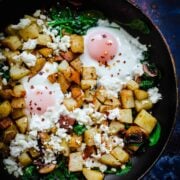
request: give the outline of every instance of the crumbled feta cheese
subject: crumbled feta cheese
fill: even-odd
[[[59,46],[55,43],[48,42],[47,45],[47,47],[52,48],[54,50],[56,50],[58,47]]]
[[[24,42],[23,47],[22,49],[25,50],[31,50],[35,49],[37,44],[37,40],[35,39],[30,39],[26,42]]]
[[[109,127],[106,125],[102,124],[102,126],[101,124],[99,128],[102,132],[107,133],[109,132]]]
[[[113,120],[115,119],[120,120],[121,116],[120,117],[120,112],[119,108],[116,108],[112,110],[107,111],[109,112],[108,119]]]
[[[44,164],[48,164],[54,162],[52,163],[56,163],[56,156],[54,152],[49,149],[45,149],[47,150],[43,150],[44,157],[43,155]]]
[[[31,21],[27,18],[23,19],[20,19],[20,22],[16,25],[11,25],[11,28],[19,30],[19,29],[23,29],[29,25],[30,25]]]
[[[101,144],[101,134],[100,133],[96,133],[94,137],[94,142],[97,147],[99,147]]]
[[[46,16],[41,14],[39,17],[41,18],[39,19],[46,20],[47,17]]]
[[[1,68],[5,71],[6,71],[10,68],[8,66],[4,66]]]
[[[36,10],[33,15],[35,17],[39,17],[41,13],[41,10]]]
[[[153,103],[155,104],[156,103],[161,99],[162,99],[162,95],[158,92],[160,90],[156,87],[152,88],[151,88],[148,90],[149,98],[152,102]]]
[[[136,75],[141,76],[144,74],[143,65],[140,63],[138,63],[133,69],[133,75],[136,76]]]
[[[25,64],[29,67],[33,67],[36,63],[36,58],[37,60],[36,56],[32,55],[34,54],[28,53],[25,51],[23,51],[20,55],[20,57]]]
[[[3,85],[7,86],[6,85],[8,84],[7,79],[3,78],[2,81]]]
[[[70,36],[65,35],[65,36],[62,37],[60,41],[59,46],[60,50],[65,51],[69,50],[67,49],[70,48]]]
[[[9,174],[13,174],[14,176],[18,178],[20,175],[23,175],[22,167],[18,164],[16,163],[15,159],[11,158],[13,157],[8,157],[8,158],[3,160],[3,162],[5,166],[5,167],[7,170]]]
[[[40,19],[36,19],[38,20],[36,21],[39,26],[40,26],[44,25],[44,21]]]

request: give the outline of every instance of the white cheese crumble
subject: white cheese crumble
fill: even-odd
[[[49,149],[45,149],[47,150],[43,150],[44,157],[43,155],[44,164],[47,164],[52,163],[56,164],[56,156],[54,152]]]
[[[16,30],[23,29],[29,25],[30,25],[31,21],[27,18],[23,18],[25,19],[20,19],[20,22],[16,25],[11,25],[11,28],[16,29]]]
[[[151,88],[148,90],[149,98],[152,102],[153,103],[155,104],[156,103],[160,100],[162,99],[162,95],[158,92],[160,90],[156,87],[152,88]]]
[[[8,84],[7,79],[3,78],[2,81],[3,85],[7,86],[6,85]]]
[[[70,36],[65,35],[65,36],[62,37],[60,41],[59,46],[60,50],[65,51],[69,50],[67,49],[70,48]]]
[[[41,10],[36,10],[33,15],[35,17],[39,17],[41,13]]]
[[[143,65],[140,63],[138,63],[133,69],[133,75],[136,76],[137,75],[138,76],[142,76],[144,74]]]
[[[113,120],[115,119],[120,120],[121,117],[119,108],[115,108],[115,109],[107,111],[109,112],[108,117],[108,119]]]
[[[101,134],[100,133],[96,133],[94,137],[94,141],[95,145],[99,147],[101,144]]]
[[[37,44],[37,40],[35,39],[30,39],[26,42],[24,42],[23,47],[22,49],[25,50],[31,50],[35,49]]]

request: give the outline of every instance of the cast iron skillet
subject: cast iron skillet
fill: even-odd
[[[121,179],[125,180],[136,179],[141,179],[155,163],[158,158],[166,146],[173,129],[175,122],[175,118],[177,106],[177,94],[176,77],[174,61],[167,44],[165,40],[157,28],[139,9],[128,2],[123,0],[89,0],[88,2],[84,0],[83,2],[83,6],[78,8],[91,9],[96,9],[102,11],[109,19],[116,20],[123,22],[128,22],[135,18],[139,18],[145,22],[149,27],[151,31],[149,35],[144,35],[136,31],[133,31],[129,29],[125,29],[134,36],[139,36],[141,42],[147,44],[151,44],[152,58],[151,57],[152,62],[155,62],[162,73],[162,79],[160,83],[160,91],[164,99],[154,106],[153,111],[154,114],[157,118],[160,123],[162,128],[162,132],[161,137],[158,144],[154,147],[150,148],[144,153],[137,156],[133,158],[133,169],[126,175],[120,177],[118,176],[110,175],[106,176],[105,180],[112,180]],[[45,7],[49,8],[53,1],[51,0],[0,0],[0,29],[3,29],[7,24],[12,23],[16,23],[20,17],[21,17],[25,14],[32,13],[38,8]],[[12,179],[3,169],[1,164],[0,171],[0,179]]]

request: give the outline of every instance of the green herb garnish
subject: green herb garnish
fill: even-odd
[[[149,138],[149,146],[153,146],[156,145],[159,140],[161,133],[161,127],[159,123],[158,122],[155,128],[151,134]]]
[[[5,70],[7,69],[3,69],[3,67],[7,66],[4,61],[2,61],[0,60],[1,61],[0,64],[0,77],[5,78],[8,82],[10,78],[9,72],[9,69]]]
[[[21,176],[21,179],[24,180],[37,180],[38,178],[38,172],[35,166],[33,165],[31,165],[29,166],[24,169],[23,176]]]
[[[48,25],[59,30],[60,37],[61,36],[63,31],[73,34],[73,33],[77,34],[82,35],[86,34],[87,30],[92,27],[97,25],[97,22],[99,18],[99,13],[94,13],[97,11],[88,11],[83,13],[79,13],[71,10],[67,7],[68,8],[62,9],[64,10],[52,9],[50,13],[50,18],[53,20],[49,22]]]
[[[82,135],[86,130],[87,129],[84,125],[80,125],[78,124],[73,127],[73,131],[78,135]]]

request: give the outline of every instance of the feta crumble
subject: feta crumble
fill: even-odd
[[[107,111],[109,112],[108,119],[113,120],[115,119],[120,120],[121,116],[120,114],[120,110],[117,108],[116,108],[112,110]]]
[[[148,91],[149,97],[153,104],[154,103],[155,104],[156,103],[160,100],[162,99],[162,95],[158,92],[160,90],[156,87],[152,88],[151,87]]]
[[[35,49],[37,44],[37,40],[35,39],[30,39],[26,42],[24,42],[23,47],[22,49],[25,50],[31,50]]]
[[[30,25],[31,21],[27,18],[23,18],[25,19],[20,19],[20,22],[16,25],[11,25],[11,28],[16,29],[16,30],[23,29],[29,25]]]

